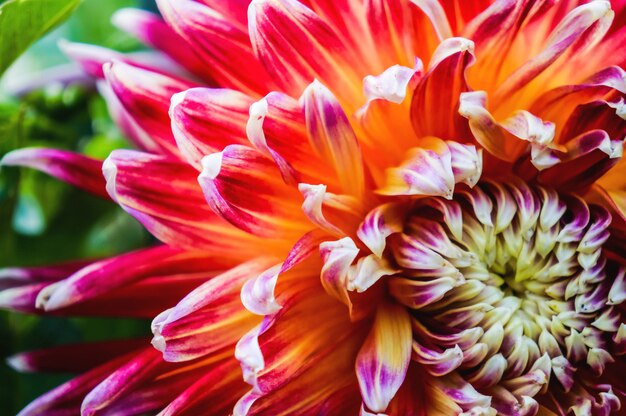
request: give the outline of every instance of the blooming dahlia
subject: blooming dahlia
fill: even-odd
[[[20,415],[188,414],[341,415],[595,415],[624,414],[626,259],[626,173],[621,158],[625,133],[626,2],[528,0],[464,1],[407,0],[157,0],[163,18],[135,10],[122,10],[113,20],[160,52],[141,59],[86,45],[64,44],[65,51],[96,77],[114,118],[139,150],[116,150],[102,162],[59,150],[23,148],[5,156],[3,164],[34,167],[114,201],[143,224],[163,244],[98,262],[3,271],[1,305],[24,312],[152,317],[153,339],[74,345],[16,355],[10,362],[20,370],[74,370],[83,374],[32,402]]]

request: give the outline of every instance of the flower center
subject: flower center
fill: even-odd
[[[546,387],[552,373],[566,390],[572,389],[576,370],[601,374],[606,364],[614,360],[611,340],[620,337],[620,312],[612,305],[621,304],[624,272],[603,254],[602,246],[609,237],[610,214],[603,208],[587,204],[576,196],[561,196],[552,190],[518,182],[509,184],[484,183],[469,191],[456,193],[453,200],[422,199],[409,214],[401,232],[389,237],[391,262],[402,271],[389,279],[389,291],[396,300],[409,308],[414,318],[414,357],[437,376],[456,370],[476,388],[498,396],[491,388],[505,387],[523,405],[522,397],[532,397]]]

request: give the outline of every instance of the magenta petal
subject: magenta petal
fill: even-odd
[[[108,259],[95,262],[77,271],[67,278],[46,289],[40,296],[39,305],[47,310],[54,310],[91,299],[96,298],[121,286],[128,285],[145,278],[153,276],[188,272],[205,272],[210,269],[206,262],[211,258],[202,252],[188,252],[166,246],[159,246],[129,253]]]
[[[89,343],[64,345],[45,349],[26,352],[9,357],[7,361],[11,367],[20,372],[69,372],[76,373],[86,371],[124,354],[147,345],[147,339],[136,339],[113,340]]]
[[[267,158],[253,148],[240,145],[229,145],[221,152],[205,156],[202,161],[203,170],[198,179],[208,203],[214,211],[236,227],[253,235],[277,238],[307,232],[309,227],[300,209],[300,198],[296,190],[284,184],[281,176],[273,161]]]
[[[248,110],[252,103],[252,99],[238,91],[225,89],[193,88],[174,95],[171,100],[170,114],[172,130],[179,149],[185,158],[197,168],[201,170],[201,159],[206,155],[220,151],[229,144],[242,144],[246,142],[246,125],[248,118]]]
[[[355,87],[355,81],[359,79],[352,71],[349,58],[351,53],[341,42],[332,28],[310,9],[296,0],[260,0],[251,3],[248,14],[249,33],[256,56],[261,60],[270,75],[274,77],[284,91],[293,96],[298,96],[306,86],[316,79],[333,86],[333,89],[358,95],[362,93]]]
[[[254,96],[265,94],[273,84],[273,80],[267,75],[264,69],[254,56],[251,44],[244,26],[239,22],[233,22],[220,12],[195,1],[187,0],[158,0],[157,4],[165,20],[185,41],[183,48],[188,48],[205,62],[204,66],[207,76],[215,80],[220,87],[232,88]]]
[[[156,237],[175,247],[223,249],[237,259],[246,255],[242,247],[253,240],[250,236],[236,229],[216,215],[206,203],[200,187],[197,183],[197,171],[188,165],[176,159],[128,150],[115,150],[103,164],[103,171],[107,181],[107,188],[113,199],[138,220]]]
[[[117,61],[105,64],[104,71],[107,82],[123,107],[134,120],[150,137],[158,146],[163,154],[179,155],[171,130],[168,113],[171,97],[175,94],[190,88],[195,85],[186,81],[136,67]]]
[[[23,148],[7,153],[0,162],[0,165],[7,166],[20,166],[33,168],[48,174],[72,185],[104,198],[109,198],[106,191],[104,179],[101,174],[102,162],[80,154],[62,150],[41,148]]]
[[[204,78],[209,82],[213,81],[206,72],[206,63],[202,60],[189,48],[181,47],[181,43],[185,41],[157,15],[140,9],[125,8],[117,11],[112,17],[112,22],[118,27],[125,31],[134,35],[147,44],[171,57],[173,61],[181,65],[194,74]]]

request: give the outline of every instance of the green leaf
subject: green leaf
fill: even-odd
[[[0,5],[0,74],[4,72],[16,58],[34,42],[68,17],[79,4],[81,0],[10,0]]]

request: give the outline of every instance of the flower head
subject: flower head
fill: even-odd
[[[115,413],[205,414],[522,415],[605,415],[622,413],[626,385],[620,377],[626,351],[624,234],[626,227],[622,154],[626,131],[624,54],[616,53],[625,41],[623,1],[494,1],[370,0],[366,1],[284,0],[222,1],[158,0],[162,17],[125,9],[113,20],[176,62],[166,66],[156,54],[137,58],[85,45],[64,44],[65,51],[94,75],[115,119],[140,150],[115,150],[102,164],[78,155],[52,150],[18,150],[4,157],[3,164],[34,167],[113,200],[138,220],[163,244],[96,263],[4,270],[0,305],[27,312],[152,317],[152,345],[135,341],[87,346],[96,357],[81,375],[30,404],[21,415],[69,411],[89,415]],[[18,369],[46,369],[46,361],[67,358],[77,347],[22,354],[11,361]]]

